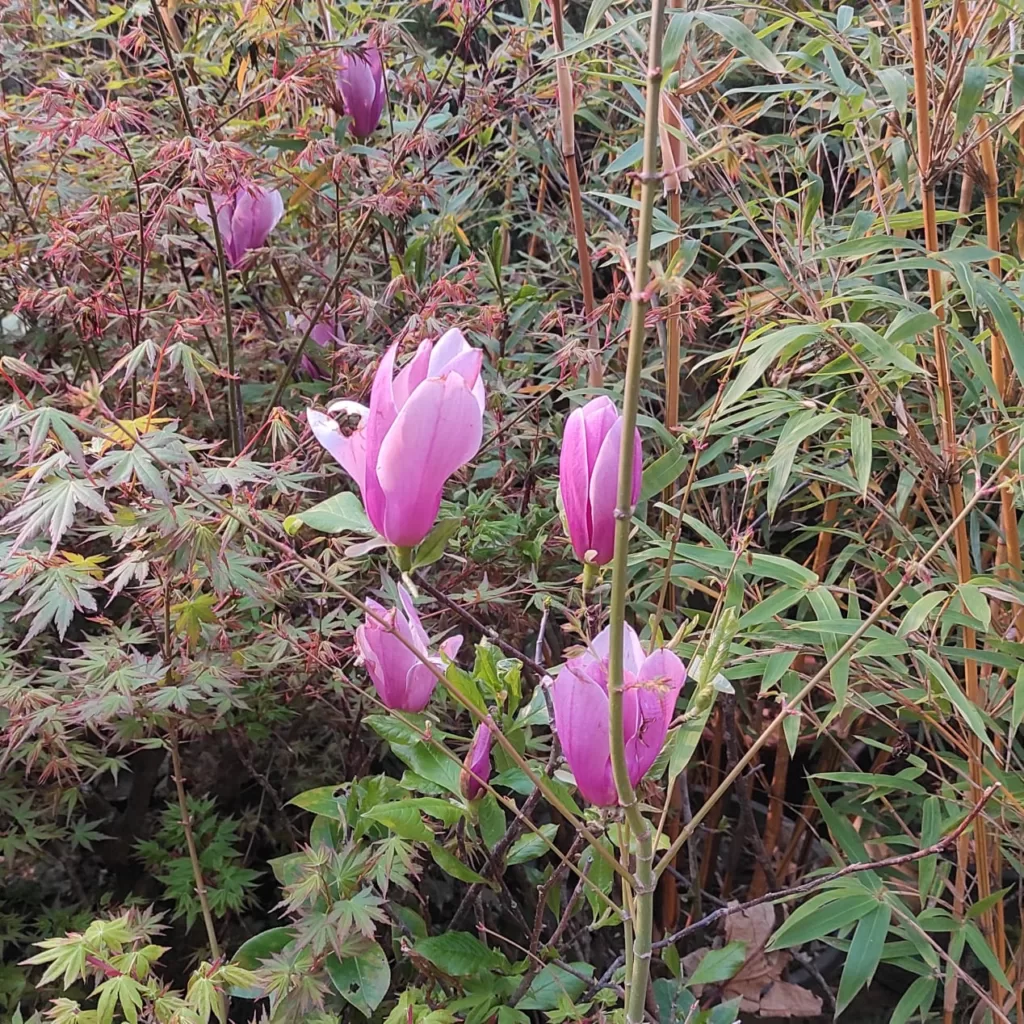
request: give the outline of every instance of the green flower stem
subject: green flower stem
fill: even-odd
[[[623,407],[623,424],[617,492],[615,540],[611,584],[609,664],[609,712],[612,767],[617,793],[636,846],[632,964],[626,979],[626,1024],[640,1024],[643,1020],[652,951],[653,904],[655,888],[653,832],[640,807],[628,775],[623,728],[623,628],[625,622],[629,535],[632,513],[632,486],[634,462],[634,434],[637,419],[645,338],[645,316],[649,303],[649,261],[655,191],[661,177],[657,173],[658,158],[660,97],[663,74],[661,62],[665,0],[653,0],[648,61],[644,148],[636,260],[634,269],[631,319]],[[628,849],[621,853],[628,860]]]
[[[395,546],[393,549],[394,558],[397,566],[403,574],[407,574],[412,571],[413,563],[413,547],[407,547]]]

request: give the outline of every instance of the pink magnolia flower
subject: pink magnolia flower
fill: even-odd
[[[339,113],[350,117],[352,135],[361,139],[369,137],[378,126],[385,103],[386,96],[385,75],[380,51],[375,45],[368,45],[359,50],[343,50],[339,52],[336,79],[337,103],[336,108]]]
[[[329,413],[342,413],[342,422],[315,410],[307,410],[307,419],[315,436],[359,486],[368,517],[377,531],[396,547],[413,548],[425,538],[437,517],[445,480],[474,457],[481,443],[485,394],[481,376],[482,352],[468,344],[460,331],[451,329],[435,342],[423,341],[410,361],[394,375],[397,344],[386,352],[374,377],[369,408],[348,400],[331,403]]]
[[[392,628],[386,628],[368,616],[356,630],[356,646],[382,702],[391,709],[418,713],[427,705],[438,680],[436,676],[398,637],[404,638],[439,672],[444,673],[444,663],[441,658],[429,653],[428,638],[405,587],[399,586],[400,608],[387,609],[372,599],[367,599],[366,605]],[[462,643],[462,636],[452,636],[440,643],[440,651],[450,660],[454,659]]]
[[[578,558],[583,562],[588,551],[592,551],[591,562],[597,565],[607,564],[613,558],[617,485],[623,419],[610,398],[601,395],[570,414],[564,428],[559,471],[560,489],[570,541]],[[638,500],[641,488],[642,458],[640,436],[635,432],[632,504]]]
[[[484,792],[484,784],[489,780],[491,772],[491,761],[490,754],[493,738],[489,725],[484,721],[478,725],[469,751],[464,761],[460,776],[460,790],[467,801],[477,800]]]
[[[252,183],[246,183],[233,194],[212,193],[226,259],[230,267],[238,267],[249,250],[262,247],[271,232],[284,214],[283,200],[278,190],[266,190]],[[209,205],[204,198],[196,204],[195,211],[198,218],[207,224],[211,223]]]
[[[610,631],[609,626],[595,638],[586,652],[566,662],[552,685],[556,732],[581,794],[592,803],[603,807],[618,804],[611,763],[608,688],[608,654]],[[666,648],[645,655],[635,631],[626,624],[624,628],[624,665],[623,728],[629,781],[635,786],[655,762],[664,743],[679,693],[686,679],[686,670],[679,658]]]

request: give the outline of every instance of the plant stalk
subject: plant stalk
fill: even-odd
[[[611,759],[616,790],[636,846],[632,968],[626,984],[626,1024],[642,1024],[650,971],[653,913],[656,879],[653,868],[654,848],[652,830],[639,805],[628,774],[623,726],[624,644],[629,537],[632,515],[634,444],[646,334],[645,317],[649,303],[650,249],[655,192],[661,176],[657,173],[659,133],[660,97],[663,74],[661,62],[665,0],[653,0],[648,61],[643,164],[636,258],[634,270],[631,317],[623,405],[623,424],[617,488],[615,539],[611,585],[609,663],[609,710]]]
[[[964,500],[959,463],[950,365],[944,321],[944,298],[942,277],[938,270],[928,269],[928,282],[932,311],[937,319],[933,334],[936,379],[940,395],[940,447],[948,473],[950,502],[956,525],[954,547],[958,582],[962,584],[971,580],[971,569],[966,519],[962,516]],[[914,70],[914,94],[917,129],[919,174],[926,249],[931,254],[939,251],[934,182],[932,178],[932,146],[927,49],[927,28],[923,0],[908,0]],[[973,825],[979,899],[985,899],[991,892],[989,841],[984,818],[979,817]],[[977,647],[975,631],[965,625],[963,629],[963,645],[967,652],[964,664],[966,697],[980,708],[983,702],[979,684],[977,661],[968,654]],[[976,801],[982,790],[981,740],[971,732],[969,736],[968,762],[972,799]],[[965,876],[968,870],[966,843],[959,843],[957,873]],[[991,912],[981,917],[982,930],[991,938]]]
[[[235,346],[231,306],[230,283],[227,274],[226,260],[215,203],[211,191],[205,186],[202,190],[208,206],[211,226],[214,237],[221,288],[226,341],[227,365],[228,432],[234,456],[240,452],[244,434],[239,383],[235,371]],[[192,139],[198,139],[182,84],[175,66],[172,49],[165,22],[166,13],[159,0],[155,0],[158,17],[154,19],[157,26],[169,71],[187,131]]]
[[[593,274],[583,213],[580,182],[576,162],[574,119],[574,105],[572,79],[567,59],[561,56],[556,59],[556,84],[561,126],[561,149],[569,188],[572,219],[577,248],[585,314],[588,332],[588,383],[590,387],[600,387],[604,380],[594,314],[596,304],[594,292]],[[565,50],[563,12],[563,0],[550,0],[555,45],[558,51]]]
[[[174,777],[183,829],[202,915],[213,960],[219,960],[221,956],[212,914],[199,860],[184,783],[177,732],[176,728],[172,728],[169,735],[169,741]]]

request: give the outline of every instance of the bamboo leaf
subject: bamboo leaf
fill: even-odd
[[[772,51],[748,28],[739,20],[706,11],[697,11],[694,17],[722,39],[769,72],[778,75],[785,74],[785,68]]]

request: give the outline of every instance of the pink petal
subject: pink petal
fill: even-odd
[[[609,432],[619,417],[618,409],[608,396],[599,396],[586,403],[581,410],[587,437],[588,460],[587,467],[588,477],[592,475],[596,461],[602,445]]]
[[[636,785],[654,763],[663,747],[679,693],[685,681],[686,671],[678,657],[668,649],[659,649],[646,658],[641,667],[635,683],[628,684],[624,693],[624,731],[626,739],[626,752],[631,782]]]
[[[591,546],[597,553],[593,561],[600,566],[611,562],[614,552],[615,516],[618,470],[620,461],[619,450],[622,428],[622,418],[618,417],[605,437],[597,456],[589,482],[590,536]]]
[[[626,674],[635,677],[643,664],[646,657],[639,639],[636,633],[630,625],[624,623],[623,630],[623,666]],[[607,626],[590,642],[590,654],[601,661],[606,669],[609,662],[611,627]]]
[[[380,447],[376,463],[376,475],[385,500],[384,536],[394,545],[414,546],[424,539],[436,519],[444,483],[456,470],[471,460],[478,450],[482,439],[482,413],[472,393],[458,374],[450,373],[443,379],[429,378],[417,387],[395,419]]]
[[[555,726],[558,737],[581,794],[592,803],[601,806],[609,806],[618,803],[611,768],[607,694],[589,678],[574,671],[574,664],[571,660],[565,665],[552,685],[552,697],[555,715]]]
[[[401,409],[414,389],[427,377],[431,353],[431,343],[423,340],[418,347],[415,355],[396,375],[393,382],[393,391],[394,401],[397,409]]]
[[[439,648],[449,661],[454,661],[463,643],[463,637],[460,635],[455,635],[445,639],[440,643]]]
[[[589,480],[586,424],[582,409],[576,409],[571,413],[566,422],[563,434],[559,466],[559,481],[561,497],[570,541],[578,559],[582,562],[587,551],[592,547],[590,539],[590,520],[588,506],[588,490]]]
[[[453,328],[443,334],[434,344],[428,371],[428,376],[440,376],[449,371],[458,372],[472,389],[482,410],[486,407],[486,394],[480,372],[484,352],[471,346],[460,330]]]
[[[381,700],[388,708],[408,710],[407,683],[410,670],[418,663],[414,654],[386,629],[371,621],[358,627],[356,631],[356,646],[365,661],[368,673]]]
[[[423,710],[428,703],[438,681],[437,677],[431,669],[421,663],[416,663],[409,669],[406,682],[406,691],[405,701],[401,709],[410,712],[418,712]]]
[[[307,420],[317,440],[339,463],[354,481],[362,492],[364,488],[366,457],[366,431],[365,427],[368,410],[358,403],[345,401],[331,404],[330,411],[340,411],[343,416],[358,415],[362,418],[359,426],[347,436],[342,433],[336,420],[313,409],[307,409]]]
[[[363,492],[367,515],[378,532],[385,536],[385,497],[378,478],[377,468],[382,444],[397,415],[393,394],[392,379],[397,346],[393,344],[384,355],[374,377],[367,421],[367,439],[365,484]]]
[[[250,248],[259,248],[265,245],[267,239],[274,228],[284,215],[284,205],[282,196],[278,190],[261,190],[253,205],[252,233],[250,243]]]
[[[426,655],[428,644],[428,637],[423,627],[410,595],[404,586],[400,584],[398,588],[400,601],[405,614],[405,618],[408,624],[410,635],[419,649]]]

